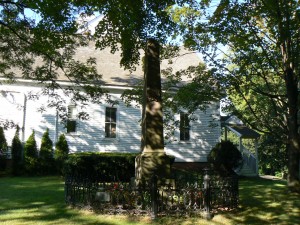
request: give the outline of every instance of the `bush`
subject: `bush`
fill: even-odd
[[[24,147],[25,159],[25,170],[27,174],[31,175],[35,175],[39,173],[38,162],[38,155],[37,144],[35,138],[35,133],[34,130],[27,140]]]
[[[15,175],[21,175],[23,172],[24,167],[23,158],[23,146],[20,140],[19,135],[19,128],[18,126],[16,132],[12,141],[11,152],[12,150],[12,174]]]
[[[61,134],[55,146],[55,150],[54,157],[56,165],[57,171],[62,174],[63,174],[63,166],[65,161],[67,160],[69,151],[69,147],[66,139],[64,134]]]
[[[40,169],[41,173],[45,175],[52,174],[55,172],[55,168],[53,171],[54,166],[53,149],[53,143],[49,136],[49,129],[47,129],[43,135],[42,137],[40,150],[39,159],[40,165]]]
[[[77,154],[71,154],[66,162],[65,167],[65,171],[66,175],[74,176],[79,177],[84,177],[88,178],[93,181],[104,181],[108,182],[115,181],[122,181],[126,182],[130,181],[131,177],[135,177],[135,158],[138,154],[122,153],[81,153]]]
[[[234,173],[234,169],[240,168],[243,164],[243,160],[242,155],[241,153],[233,143],[229,141],[221,141],[220,143],[216,144],[216,146],[212,149],[207,158],[209,163],[213,163],[212,164],[217,171],[218,172],[222,175],[226,175]]]
[[[4,133],[4,131],[2,127],[0,127],[0,171],[4,171],[6,168],[6,162],[7,148],[7,144],[6,139]]]

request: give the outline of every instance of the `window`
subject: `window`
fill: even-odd
[[[68,112],[67,129],[67,133],[72,133],[76,132],[76,127],[77,123],[76,120],[75,109],[76,109],[74,105],[70,105],[69,107],[68,105]]]
[[[108,138],[116,138],[116,115],[117,109],[115,108],[108,107],[106,108],[105,117],[105,137]]]
[[[190,140],[190,132],[189,119],[189,115],[186,113],[180,113],[180,139],[181,141],[185,141]]]

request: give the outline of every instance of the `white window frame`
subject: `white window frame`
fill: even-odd
[[[78,122],[76,117],[77,109],[76,111],[76,106],[74,105],[68,105],[67,109],[68,111],[67,110],[68,116],[66,126],[66,133],[68,134],[72,134],[77,133],[78,129]],[[69,125],[70,121],[71,123],[75,123],[74,128],[75,128],[74,131],[69,131]]]
[[[104,135],[105,139],[116,140],[118,137],[119,119],[117,118],[119,117],[118,114],[119,112],[118,107],[109,106],[105,106],[104,113]],[[107,109],[114,109],[115,111],[115,121],[107,121],[107,117],[106,112],[107,114]],[[114,135],[107,135],[107,125],[110,125],[110,129],[115,128]],[[111,116],[110,119],[112,119]],[[110,134],[112,134],[111,132]],[[113,125],[115,126],[112,126]]]

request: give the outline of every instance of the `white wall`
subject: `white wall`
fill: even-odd
[[[111,105],[99,104],[91,104],[87,105],[85,110],[90,116],[89,120],[81,121],[78,120],[77,133],[66,134],[67,139],[71,152],[83,152],[87,151],[100,152],[133,152],[138,153],[140,150],[140,139],[141,129],[140,124],[141,114],[141,110],[133,107],[127,107],[122,103],[115,106],[117,109],[117,138],[105,138],[104,128],[105,116],[105,107]],[[25,127],[24,140],[26,141],[33,129],[36,134],[36,138],[39,148],[42,135],[48,127],[49,128],[50,138],[55,142],[59,134],[67,132],[64,126],[58,118],[54,109],[46,109],[42,113],[40,110],[41,105],[47,103],[47,96],[40,97],[39,101],[28,98],[29,93],[37,93],[41,88],[35,87],[12,85],[1,85],[0,88],[1,93],[0,98],[0,104],[4,107],[0,114],[0,119],[5,119],[14,120],[21,128],[23,124],[24,106],[26,106],[25,115]],[[219,104],[215,103],[204,112],[197,111],[194,116],[194,120],[191,124],[190,137],[191,141],[179,141],[179,129],[175,133],[174,142],[166,144],[166,153],[175,156],[177,162],[205,162],[207,154],[215,144],[219,141],[220,135],[219,112]],[[11,140],[15,132],[14,129],[4,131],[9,145],[11,144]],[[210,126],[215,117],[217,126]],[[113,97],[118,100],[121,94],[114,94]]]

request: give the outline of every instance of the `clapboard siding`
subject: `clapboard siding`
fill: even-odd
[[[180,141],[179,132],[179,128],[174,134],[178,136],[174,138],[177,140],[166,145],[166,150],[167,154],[174,155],[176,158],[176,162],[207,162],[207,156],[210,151],[220,140],[220,132],[219,111],[219,107],[218,103],[211,103],[211,106],[205,111],[197,110],[192,117],[194,118],[190,123],[190,141]]]
[[[46,129],[49,129],[50,138],[55,142],[61,133],[65,134],[70,147],[71,152],[129,152],[136,153],[140,152],[141,128],[141,108],[127,107],[120,101],[120,104],[113,106],[117,108],[117,138],[105,138],[105,108],[112,106],[104,104],[88,104],[83,110],[89,114],[89,120],[77,120],[77,133],[66,133],[66,129],[54,109],[46,109],[42,113],[40,107],[47,102],[47,97],[41,97],[37,100],[29,99],[26,97],[29,92],[37,92],[41,89],[37,87],[11,85],[7,86],[1,85],[1,97],[0,102],[7,110],[1,110],[1,118],[14,120],[21,128],[23,123],[23,116],[25,115],[24,141],[26,141],[34,129],[38,146],[40,146],[41,138]],[[212,103],[210,107],[204,112],[198,111],[193,115],[193,119],[190,123],[190,141],[183,142],[179,140],[179,129],[175,131],[175,136],[172,143],[166,143],[165,149],[167,154],[174,155],[177,162],[205,162],[208,153],[215,144],[219,141],[220,135],[219,112],[219,103]],[[5,130],[5,132],[9,145],[16,130]],[[113,94],[113,99],[120,100],[120,94]]]

